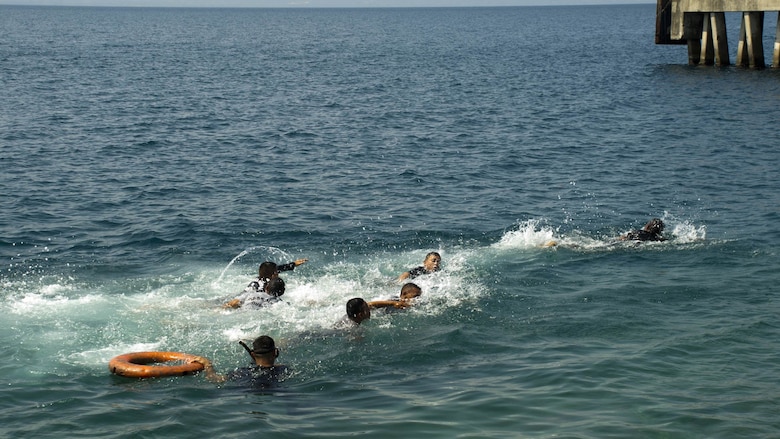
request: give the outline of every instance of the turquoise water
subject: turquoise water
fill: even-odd
[[[778,71],[688,67],[686,47],[653,45],[655,5],[627,6],[429,9],[242,10],[0,7],[0,102],[0,164],[0,356],[0,437],[14,437],[277,437],[463,437],[691,438],[778,437],[778,375],[777,231],[780,152],[776,145]],[[292,373],[275,387],[259,391],[191,376],[141,380],[110,375],[106,364],[115,355],[142,350],[178,350],[210,358],[221,373],[248,364],[239,342],[263,334],[274,336]],[[375,314],[356,331],[332,331],[349,298],[384,299],[399,293],[398,273],[420,264],[431,249],[442,253],[443,271],[416,280],[425,293],[414,309]],[[259,310],[224,310],[219,305],[242,290],[265,259],[285,263],[304,256],[309,262],[287,274],[285,303]],[[668,241],[638,245],[614,239],[655,216],[665,219]]]

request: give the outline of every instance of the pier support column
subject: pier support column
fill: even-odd
[[[714,48],[712,31],[711,26],[711,13],[705,13],[703,17],[702,30],[700,37],[701,41],[701,53],[699,63],[710,66],[714,64]]]
[[[683,27],[685,40],[687,41],[688,55],[688,65],[698,65],[702,58],[702,40],[701,38],[703,29],[704,15],[703,13],[684,13],[684,25]]]
[[[721,12],[714,12],[709,14],[710,16],[710,21],[711,33],[713,41],[715,58],[715,64],[718,66],[726,66],[730,64],[730,60],[729,56],[725,17],[725,13]]]
[[[776,36],[774,44],[773,61],[773,68],[780,68],[780,12],[778,12],[778,17],[776,31]]]
[[[743,12],[743,15],[740,34],[740,39],[737,54],[737,65],[747,67],[758,69],[765,67],[762,38],[763,30],[764,12]]]
[[[689,53],[689,65],[712,65],[725,66],[730,64],[728,49],[728,44],[725,20],[725,14],[722,12],[713,12],[711,13],[686,14],[686,29]]]

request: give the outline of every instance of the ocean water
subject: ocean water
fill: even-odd
[[[778,295],[780,230],[779,71],[688,66],[685,46],[654,46],[655,4],[626,6],[406,9],[193,9],[0,7],[0,262],[0,436],[11,438],[370,437],[491,438],[768,438],[780,436],[780,332]],[[263,334],[274,336],[292,373],[271,388],[253,391],[235,383],[213,384],[200,375],[137,380],[111,375],[106,364],[113,356],[134,351],[169,350],[207,356],[221,373],[249,364],[239,342]],[[348,298],[384,299],[399,293],[398,274],[418,264],[433,249],[443,256],[443,271],[415,280],[425,291],[415,307],[401,312],[376,313],[356,331],[333,331]],[[219,306],[242,290],[265,259],[285,263],[304,256],[309,262],[282,276],[288,285],[284,303],[257,310],[225,310]],[[614,239],[656,216],[666,221],[666,242],[637,244]],[[775,14],[767,14],[767,56],[770,60]]]

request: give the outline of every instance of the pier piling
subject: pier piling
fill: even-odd
[[[737,53],[736,65],[756,69],[765,68],[764,50],[762,41],[765,12],[777,12],[778,16],[772,63],[772,67],[780,68],[780,0],[657,0],[656,29],[655,44],[686,44],[688,48],[688,64],[693,65],[708,65],[725,66],[730,64],[726,27],[725,12],[740,12],[742,16],[739,42]]]

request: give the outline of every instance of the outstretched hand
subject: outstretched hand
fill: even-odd
[[[204,368],[203,371],[206,379],[212,382],[219,383],[225,382],[227,377],[224,375],[218,374],[215,370],[212,362],[208,359],[204,357],[200,357],[193,361],[197,363],[203,364]]]

